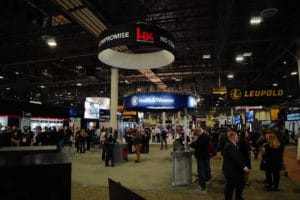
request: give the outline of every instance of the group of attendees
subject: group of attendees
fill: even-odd
[[[251,168],[251,153],[252,151],[256,160],[260,151],[262,158],[261,170],[265,171],[266,176],[265,183],[265,189],[269,191],[279,191],[280,173],[282,170],[282,174],[287,176],[287,170],[284,161],[284,152],[286,143],[287,133],[284,126],[278,125],[273,126],[275,127],[264,129],[260,132],[251,132],[246,129],[242,129],[234,127],[226,127],[216,128],[213,130],[205,127],[193,129],[192,141],[188,142],[190,147],[196,149],[194,154],[197,161],[197,168],[199,184],[199,188],[203,193],[207,192],[207,186],[210,182],[211,178],[210,165],[210,159],[213,155],[217,155],[215,150],[220,151],[223,161],[222,170],[226,180],[225,191],[225,200],[231,200],[235,189],[236,199],[243,199],[242,196],[244,186],[250,184],[248,180]],[[174,141],[174,151],[177,144]],[[175,140],[182,140],[180,137]]]
[[[36,126],[32,132],[31,127],[27,126],[23,126],[23,130],[20,129],[16,126],[6,126],[5,128],[0,135],[0,146],[39,146],[52,145],[56,145],[60,148],[61,148],[66,144],[70,143],[73,134],[70,128],[64,128],[62,127],[57,130],[56,131],[56,127],[45,127],[43,132],[41,127],[40,126]]]

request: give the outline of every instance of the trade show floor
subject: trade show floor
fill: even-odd
[[[208,188],[208,193],[204,196],[197,188],[198,184],[194,183],[188,186],[174,187],[171,186],[172,180],[172,163],[171,150],[160,150],[160,146],[154,144],[150,146],[150,153],[147,155],[142,155],[142,162],[138,163],[134,162],[135,158],[135,154],[129,154],[129,162],[118,163],[113,167],[106,167],[100,157],[100,152],[97,148],[83,154],[71,153],[72,159],[72,199],[79,200],[87,199],[89,200],[98,199],[104,200],[109,199],[108,188],[108,177],[119,182],[124,186],[134,191],[148,200],[152,200],[207,199],[223,199],[224,184],[225,182],[221,172],[221,168],[222,162],[219,156],[212,159],[211,164],[213,180]],[[280,188],[280,192],[269,192],[265,191],[263,182],[265,178],[264,173],[259,170],[259,160],[252,159],[252,169],[250,177],[250,186],[246,186],[244,193],[245,199],[255,200],[258,199],[300,199],[300,183],[285,176],[281,176]],[[291,150],[293,152],[295,147],[291,147],[287,150],[289,155],[287,161],[290,165]],[[193,158],[193,175],[196,175],[196,163]]]

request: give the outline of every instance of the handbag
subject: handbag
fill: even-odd
[[[267,170],[267,162],[265,158],[263,157],[260,164],[260,170],[265,171]]]

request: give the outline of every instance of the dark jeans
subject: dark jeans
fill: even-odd
[[[271,171],[267,170],[266,173],[266,181],[268,185],[271,188],[269,189],[273,189],[277,190],[279,185],[280,177],[280,171],[278,170],[273,170]]]
[[[165,143],[165,149],[167,149],[167,139],[165,137],[161,137],[160,141],[161,139],[161,149],[163,149],[163,143]]]
[[[85,140],[81,140],[79,146],[80,144],[80,153],[85,153],[85,149],[86,151],[85,146]]]
[[[225,200],[232,200],[233,192],[235,188],[236,197],[236,200],[243,200],[242,195],[245,184],[244,177],[230,177],[226,176],[225,194]]]
[[[205,159],[199,158],[197,158],[197,169],[199,180],[199,186],[203,188],[206,188],[206,184],[205,182],[209,181],[211,178],[210,160],[210,158]]]
[[[132,148],[133,144],[131,140],[129,140],[127,141],[128,147],[128,152],[129,154],[133,153]]]
[[[105,162],[105,166],[109,166],[109,160],[111,160],[111,166],[114,166],[114,158],[113,151],[113,147],[108,147],[106,150],[105,155],[106,153]]]

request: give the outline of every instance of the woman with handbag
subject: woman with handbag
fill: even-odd
[[[266,171],[266,181],[267,183],[266,190],[273,191],[278,191],[279,189],[280,175],[280,171],[282,168],[282,153],[283,153],[280,147],[280,143],[276,135],[272,132],[271,133],[267,135],[267,143],[265,146],[265,154],[264,152],[265,165],[264,167]]]

